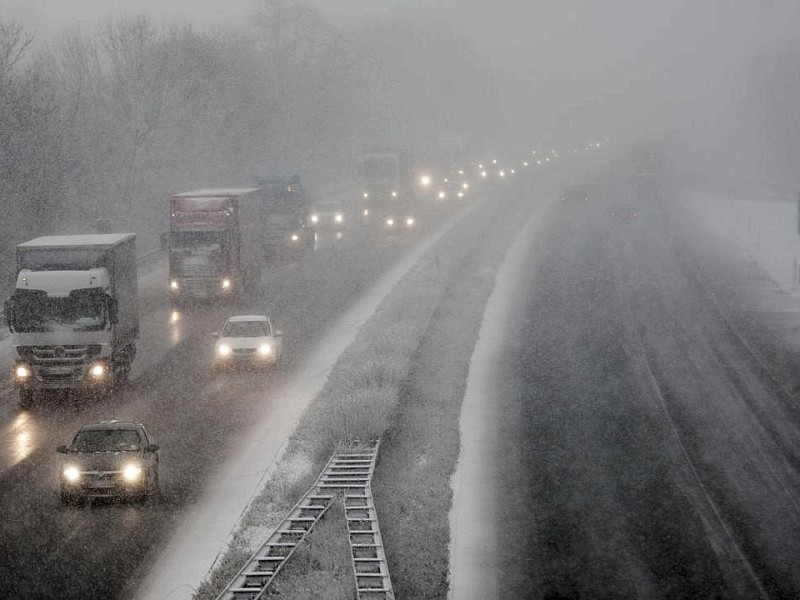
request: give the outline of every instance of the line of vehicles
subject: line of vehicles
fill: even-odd
[[[370,231],[383,233],[417,228],[420,208],[451,198],[463,198],[470,186],[469,175],[486,178],[487,171],[481,163],[469,172],[452,168],[440,177],[414,171],[405,151],[387,148],[366,151],[359,162],[360,191],[349,212],[330,198],[313,205],[298,178],[257,178],[254,186],[197,189],[172,195],[169,202],[167,295],[176,302],[197,298],[233,299],[258,286],[261,268],[266,262],[287,255],[300,255],[313,251],[315,234],[324,229],[339,229],[351,220]],[[23,408],[32,405],[37,394],[62,391],[106,397],[127,380],[136,352],[139,326],[136,236],[132,233],[96,233],[79,235],[42,236],[18,245],[15,251],[15,289],[4,305],[4,314],[17,354],[11,375]],[[158,446],[139,422],[106,421],[87,425],[78,432],[70,445],[57,448],[65,457],[59,473],[62,500],[69,503],[81,497],[149,496],[158,491]],[[247,314],[230,317],[214,338],[214,367],[219,372],[242,366],[249,368],[278,368],[283,351],[283,335],[267,315]]]

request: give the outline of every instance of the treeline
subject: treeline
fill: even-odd
[[[377,23],[347,32],[334,27],[313,7],[284,0],[263,0],[256,8],[249,27],[199,32],[188,24],[162,24],[147,16],[115,18],[90,30],[68,30],[44,48],[34,44],[34,35],[16,23],[0,20],[0,199],[3,211],[0,227],[1,250],[9,260],[14,243],[33,235],[92,232],[99,219],[110,221],[111,229],[136,231],[142,249],[154,248],[167,223],[166,198],[176,190],[193,187],[249,184],[254,174],[299,173],[313,186],[324,187],[353,178],[357,154],[366,146],[393,143],[416,148],[432,146],[439,135],[456,132],[475,139],[492,130],[496,106],[488,67],[469,43],[441,25],[418,25],[412,20]]]

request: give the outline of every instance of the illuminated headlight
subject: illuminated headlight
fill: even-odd
[[[263,356],[267,356],[271,354],[272,353],[272,349],[270,345],[268,344],[262,344],[258,349],[258,353]]]
[[[231,288],[231,280],[226,278],[222,280],[220,285],[223,290],[227,290]]]
[[[503,178],[504,176],[505,178],[506,174],[505,170],[500,169],[498,173],[499,177]]]
[[[89,375],[96,379],[102,379],[106,374],[107,368],[105,364],[99,362],[91,365],[89,369]]]
[[[140,466],[136,464],[129,464],[124,467],[123,472],[123,478],[128,482],[135,482],[139,480],[142,474],[142,470]]]
[[[364,216],[368,216],[369,215],[369,211],[368,209],[364,209],[363,214]]]
[[[177,291],[179,288],[179,284],[178,280],[171,280],[170,283],[170,289],[174,291]]]
[[[465,183],[462,183],[462,189],[466,190],[469,189],[469,184],[467,182],[463,182]]]
[[[463,198],[464,197],[464,193],[463,191],[459,191],[457,194],[457,195],[459,198]]]
[[[486,178],[488,174],[487,171],[484,170],[480,172],[480,177],[485,179]]]
[[[397,198],[398,196],[398,192],[396,191],[392,191],[391,193],[391,197],[393,198]]]
[[[335,222],[340,223],[343,221],[343,215],[341,214],[336,214],[334,218]]]
[[[428,187],[431,183],[431,177],[428,175],[424,175],[420,177],[420,184],[424,187]]]
[[[386,225],[390,227],[394,226],[394,219],[390,218],[389,218],[387,219],[386,220]]]
[[[439,191],[438,193],[438,197],[440,200],[446,198],[446,192],[444,191]]]
[[[217,351],[220,356],[228,356],[231,354],[231,350],[230,346],[223,344],[222,344],[218,346]]]
[[[81,475],[79,470],[76,466],[71,465],[65,466],[62,472],[64,479],[70,482],[76,482],[80,479]]]
[[[291,240],[292,242],[296,242],[300,239],[298,234],[292,234],[291,236]]]
[[[410,217],[406,219],[406,226],[413,226],[415,222],[414,220],[415,219]]]
[[[31,370],[29,366],[24,364],[19,364],[15,367],[14,374],[17,380],[23,380],[28,379],[31,375]]]
[[[369,197],[369,193],[367,192],[363,192],[363,197],[364,199],[368,199]]]
[[[313,223],[317,223],[319,219],[317,214],[312,214],[310,218],[311,222]]]
[[[176,310],[172,312],[170,316],[170,323],[174,324],[180,321],[180,312]]]

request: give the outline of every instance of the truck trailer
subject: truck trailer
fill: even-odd
[[[16,285],[12,295],[4,304],[4,314],[18,356],[13,367],[12,377],[23,407],[31,404],[37,392],[52,390],[73,390],[101,395],[109,394],[116,385],[126,380],[136,353],[135,343],[139,334],[138,303],[138,280],[135,233],[116,234],[73,235],[40,237],[16,246]]]
[[[249,286],[255,285],[260,273],[260,264],[266,257],[264,216],[265,194],[261,188],[216,188],[194,190],[173,195],[170,201],[170,218],[168,291],[174,300],[197,298],[235,298]]]

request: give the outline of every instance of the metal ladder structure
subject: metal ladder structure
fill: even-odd
[[[289,558],[331,506],[337,496],[342,495],[351,551],[352,564],[358,600],[394,600],[394,596],[370,486],[379,450],[379,440],[367,442],[356,442],[338,447],[315,482],[261,546],[255,552],[216,600],[259,600],[265,596],[268,587]]]

